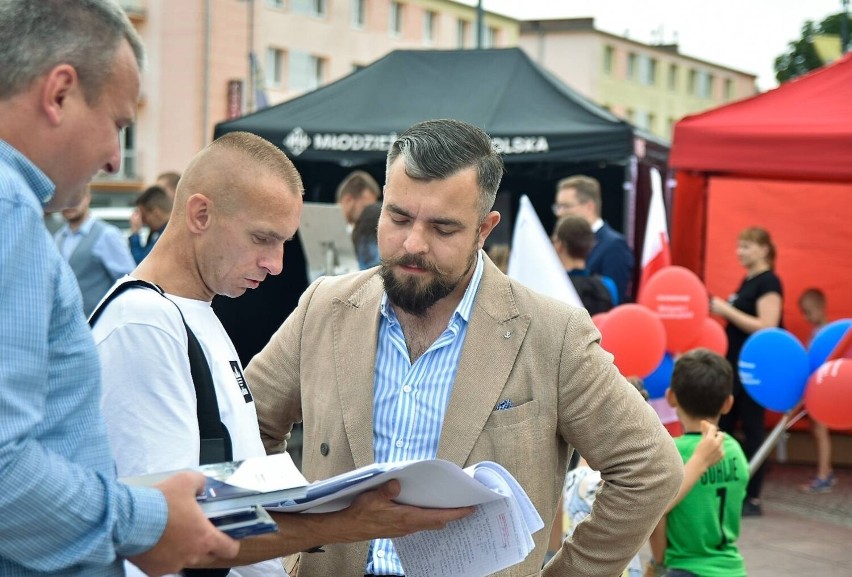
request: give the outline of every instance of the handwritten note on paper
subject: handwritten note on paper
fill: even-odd
[[[431,577],[438,574],[444,577],[470,577],[485,576],[520,562],[525,558],[528,552],[525,545],[526,528],[518,525],[519,519],[508,498],[479,505],[475,513],[468,517],[451,523],[439,531],[424,531],[393,540],[407,577]]]

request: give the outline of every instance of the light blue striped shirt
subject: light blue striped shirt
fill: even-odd
[[[160,538],[168,516],[164,495],[153,489],[130,489],[116,481],[114,465],[100,412],[100,362],[83,313],[81,298],[73,272],[58,251],[43,221],[43,206],[53,197],[54,185],[44,173],[13,147],[0,139],[0,575],[7,577],[52,575],[123,576],[121,556],[135,555],[148,549]]]
[[[483,260],[480,253],[470,282],[446,329],[421,357],[411,364],[402,329],[385,293],[382,299],[374,384],[373,446],[376,462],[383,463],[436,458],[442,425],[458,367],[472,309],[483,271]],[[390,540],[382,539],[372,541],[365,572],[376,574],[403,574],[402,566]]]

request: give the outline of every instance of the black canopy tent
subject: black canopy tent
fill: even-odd
[[[501,188],[503,221],[491,237],[499,242],[509,242],[513,215],[521,193],[529,196],[547,229],[554,223],[550,209],[557,179],[582,172],[600,180],[604,195],[604,218],[618,228],[642,202],[642,193],[629,209],[625,204],[624,182],[630,179],[629,166],[634,150],[634,127],[572,90],[517,48],[480,50],[399,50],[339,80],[300,97],[215,126],[215,138],[232,131],[249,131],[274,143],[287,153],[303,176],[307,201],[332,202],[337,184],[353,169],[360,168],[369,172],[383,184],[386,152],[399,133],[422,120],[451,117],[483,127],[502,151],[507,170]],[[293,246],[288,248],[285,277],[301,257]]]
[[[513,208],[520,193],[528,195],[546,220],[556,179],[582,171],[600,179],[606,195],[604,216],[619,228],[623,221],[625,168],[633,151],[633,127],[577,93],[532,61],[521,49],[513,48],[484,50],[399,50],[337,81],[293,100],[215,126],[215,137],[238,129],[260,135],[285,150],[300,171],[306,184],[306,201],[332,201],[336,185],[354,168],[363,168],[383,183],[385,153],[398,134],[419,121],[438,118],[456,118],[484,128],[502,150],[507,167],[502,189],[515,193]]]

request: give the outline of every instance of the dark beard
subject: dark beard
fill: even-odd
[[[449,295],[458,285],[461,280],[475,263],[476,251],[474,251],[464,272],[454,280],[450,279],[434,265],[418,255],[408,255],[395,259],[386,259],[381,261],[380,273],[389,299],[393,305],[414,316],[424,317],[429,309],[440,300]],[[405,266],[414,266],[434,273],[435,277],[424,284],[416,278],[399,279],[394,274],[392,267],[400,265]]]

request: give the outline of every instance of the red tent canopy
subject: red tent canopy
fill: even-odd
[[[677,182],[673,198],[672,257],[674,264],[688,267],[702,277],[711,293],[726,296],[735,290],[744,272],[734,256],[737,233],[747,226],[760,226],[769,230],[778,249],[778,271],[784,285],[784,324],[805,342],[810,332],[795,303],[803,289],[813,286],[823,288],[828,298],[829,318],[852,318],[852,298],[848,289],[852,284],[852,205],[849,201],[852,189],[852,53],[833,63],[757,96],[682,119],[676,126],[669,162],[676,171]]]
[[[852,180],[852,60],[852,54],[848,54],[834,63],[786,83],[771,91],[700,114],[685,117],[675,127],[670,163],[676,170],[723,173],[774,178],[846,181]]]

